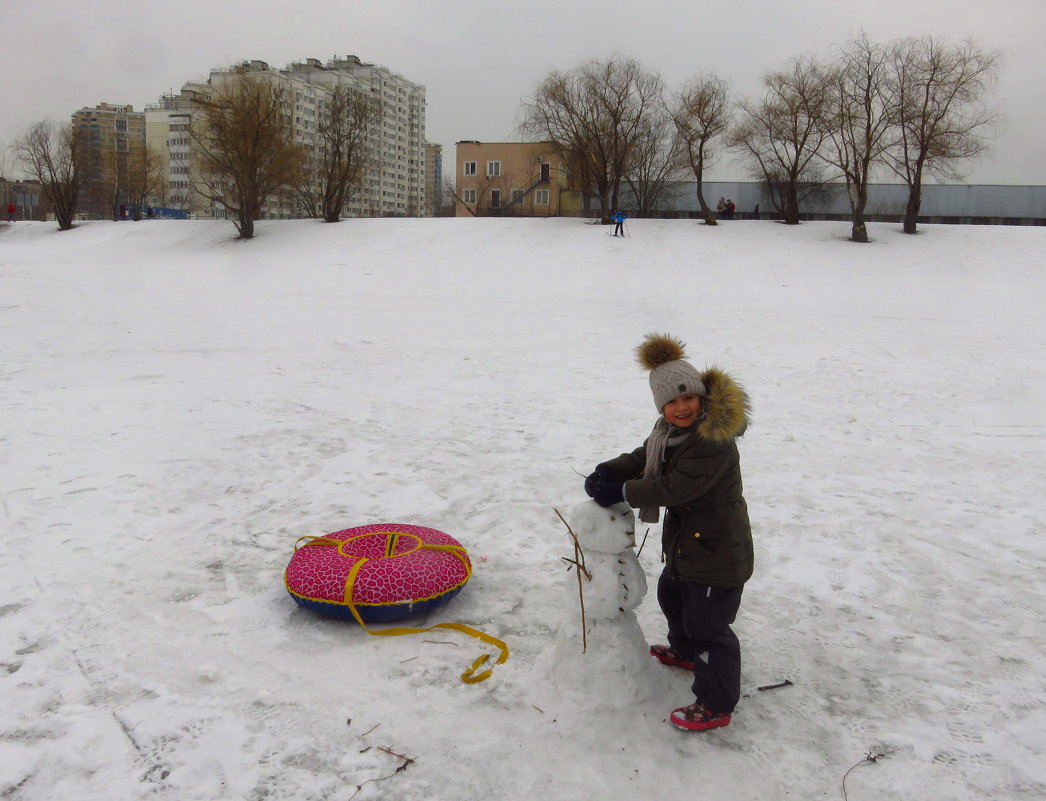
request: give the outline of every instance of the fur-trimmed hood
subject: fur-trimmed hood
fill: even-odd
[[[704,416],[697,424],[696,431],[703,439],[716,443],[721,443],[744,434],[750,422],[751,407],[748,395],[734,380],[731,376],[717,367],[713,366],[704,370],[701,375],[706,391],[703,401]]]

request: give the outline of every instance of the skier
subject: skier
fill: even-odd
[[[614,235],[615,237],[619,235],[624,236],[624,232],[623,227],[624,223],[627,218],[625,214],[619,209],[611,218],[615,225]]]
[[[8,217],[8,222],[14,222],[16,219],[16,207],[14,203],[8,203],[6,209]]]
[[[752,575],[754,563],[751,528],[744,498],[736,440],[748,427],[749,398],[727,373],[712,367],[700,373],[686,360],[683,342],[666,335],[650,335],[636,351],[640,362],[647,371],[659,418],[643,446],[601,464],[585,480],[585,490],[602,507],[621,502],[640,509],[639,520],[652,524],[659,520],[659,507],[667,507],[662,536],[664,569],[658,583],[657,598],[668,623],[668,645],[651,645],[649,653],[661,663],[693,670],[695,702],[671,712],[671,723],[682,729],[697,731],[728,725],[740,695],[741,658],[739,641],[730,627],[739,608],[744,584]]]

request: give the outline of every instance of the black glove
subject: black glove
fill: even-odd
[[[585,480],[584,486],[585,490],[589,497],[594,497],[596,486],[598,482],[612,479],[611,471],[604,465],[599,465]]]
[[[623,482],[609,481],[597,481],[593,493],[593,498],[601,507],[608,507],[616,503],[620,503],[624,501],[623,490]]]

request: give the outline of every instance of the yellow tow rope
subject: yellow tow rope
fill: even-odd
[[[414,627],[394,627],[377,630],[370,629],[365,623],[359,613],[353,598],[353,594],[356,578],[364,564],[371,560],[363,556],[354,563],[345,580],[344,602],[356,621],[368,634],[376,636],[396,636],[428,632],[437,629],[452,629],[476,638],[497,648],[500,653],[494,665],[501,664],[508,660],[509,653],[508,646],[504,641],[460,623],[443,623],[424,628]],[[475,660],[469,668],[460,676],[463,682],[472,684],[482,682],[492,675],[493,665],[478,673],[478,669],[489,661],[491,654],[483,654]],[[471,566],[466,556],[464,547],[455,545],[445,545],[421,543],[420,548],[448,552],[456,556],[466,568],[467,578],[471,576]],[[345,543],[325,537],[301,537],[295,545],[296,551],[301,540],[308,540],[307,545],[318,544],[329,544],[337,546],[340,552]],[[390,542],[386,550],[386,555],[392,557],[394,537],[390,537]]]

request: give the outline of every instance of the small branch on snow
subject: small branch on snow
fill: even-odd
[[[790,680],[784,680],[784,681],[774,684],[759,686],[756,690],[763,691],[772,690],[794,685]]]
[[[844,775],[842,779],[842,792],[844,801],[848,801],[846,786],[846,779],[853,770],[860,766],[874,764],[896,752],[896,749],[873,754],[871,750],[867,752],[864,758],[849,768]]]
[[[350,801],[359,793],[366,784],[390,779],[414,763],[415,759],[407,757],[405,755],[397,753],[388,748],[378,746],[378,750],[382,751],[390,755],[403,760],[403,762],[397,767],[393,773],[387,776],[368,779],[357,785],[355,792],[349,798]]]
[[[366,732],[361,735],[362,736],[366,736],[370,734],[375,730],[382,724],[378,723]]]

